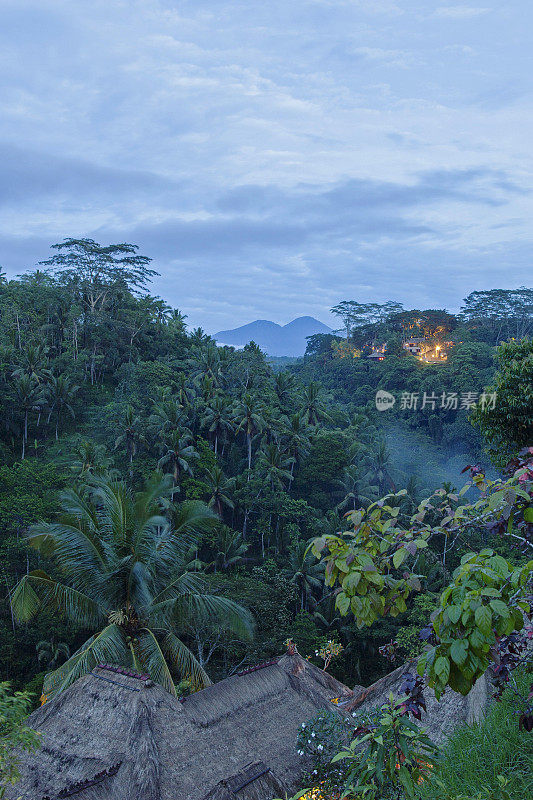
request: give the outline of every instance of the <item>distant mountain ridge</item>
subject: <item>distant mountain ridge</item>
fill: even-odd
[[[304,355],[307,344],[306,337],[319,333],[331,333],[332,329],[323,323],[310,316],[302,316],[283,326],[268,320],[257,320],[234,329],[221,331],[213,335],[218,344],[241,347],[253,340],[261,349],[271,356],[291,356],[296,357]]]

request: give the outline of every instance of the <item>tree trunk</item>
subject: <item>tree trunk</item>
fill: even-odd
[[[27,438],[27,426],[28,412],[26,409],[25,413],[24,424],[22,447],[22,458],[24,461],[25,455],[25,446]]]

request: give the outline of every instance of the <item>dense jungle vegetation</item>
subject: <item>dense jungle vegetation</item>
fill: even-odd
[[[16,687],[40,693],[45,673],[56,673],[47,690],[82,673],[92,659],[132,659],[135,665],[150,669],[169,690],[183,693],[281,653],[289,637],[318,664],[329,641],[341,646],[329,669],[346,684],[368,683],[390,669],[384,644],[397,640],[403,657],[418,652],[418,636],[467,547],[460,539],[447,552],[438,536],[417,560],[423,590],[394,617],[384,616],[368,628],[339,613],[332,588],[324,583],[324,565],[308,548],[309,540],[342,530],[344,513],[368,506],[386,493],[407,490],[396,502],[401,519],[409,519],[423,498],[441,486],[448,493],[462,485],[461,469],[474,462],[493,476],[506,458],[531,441],[531,398],[504,376],[506,363],[531,362],[532,291],[474,291],[457,317],[442,310],[404,310],[396,304],[341,304],[333,310],[343,319],[344,335],[311,337],[305,358],[281,367],[251,343],[241,351],[217,346],[201,328],[188,332],[185,316],[148,292],[151,262],[128,243],[103,247],[90,240],[67,240],[53,247],[52,256],[17,280],[0,282],[0,378],[1,382],[0,475],[2,591],[0,606],[0,674]],[[449,340],[448,360],[437,364],[422,363],[401,346],[414,325],[422,336]],[[497,380],[502,402],[488,415],[474,408],[475,399]],[[384,414],[377,411],[374,400],[378,388],[397,395],[398,403]],[[383,362],[364,357],[378,342],[387,345]],[[510,546],[495,535],[489,546],[512,558]],[[420,397],[417,409],[401,406],[402,393]],[[100,549],[100,531],[112,532],[113,548]],[[490,467],[486,447],[497,456]],[[440,402],[455,393],[457,404]]]

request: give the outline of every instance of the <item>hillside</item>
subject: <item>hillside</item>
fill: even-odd
[[[329,327],[312,317],[308,316],[302,316],[283,326],[268,320],[257,320],[237,328],[218,332],[213,337],[219,345],[226,344],[239,347],[245,345],[251,341],[256,342],[264,352],[271,356],[290,356],[295,357],[302,356],[305,352],[308,337],[318,333],[328,333],[332,331]]]

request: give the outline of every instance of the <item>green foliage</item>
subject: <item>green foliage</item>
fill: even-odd
[[[418,665],[419,675],[427,674],[428,683],[434,690],[438,699],[448,685],[456,692],[467,694],[475,682],[486,670],[491,660],[491,649],[499,637],[521,630],[524,624],[524,613],[530,612],[530,606],[525,597],[527,585],[533,569],[533,560],[517,569],[489,548],[478,554],[466,554],[461,560],[461,565],[454,571],[452,583],[445,589],[440,598],[440,606],[433,620],[432,625],[439,642],[420,657]]]
[[[399,495],[389,495],[376,503],[347,515],[354,524],[354,532],[348,531],[336,536],[326,535],[314,540],[312,547],[314,554],[325,562],[325,582],[331,586],[339,583],[340,589],[336,596],[336,606],[343,617],[351,611],[359,626],[368,625],[386,615],[394,616],[406,611],[406,601],[411,591],[422,589],[419,577],[408,569],[398,578],[393,572],[426,548],[433,537],[443,534],[447,548],[450,535],[458,536],[468,526],[486,524],[529,545],[528,539],[513,532],[513,523],[519,522],[527,533],[533,490],[531,456],[526,454],[525,460],[508,480],[489,481],[476,467],[473,471],[472,483],[483,492],[480,501],[452,508],[459,496],[442,489],[421,503],[406,527],[399,523],[400,508],[386,503],[397,501]],[[527,596],[527,588],[533,567],[533,560],[517,568],[490,548],[477,553],[465,553],[453,576],[453,581],[442,593],[439,608],[434,616],[433,629],[437,643],[420,657],[418,668],[420,676],[427,671],[429,684],[439,699],[447,685],[465,695],[488,667],[496,638],[522,630],[525,615],[532,611]],[[460,494],[464,494],[471,485],[466,485]]]
[[[63,642],[81,663],[105,644],[110,653],[119,646],[111,631],[81,652],[89,634],[108,628],[107,612],[125,612],[117,596],[97,626],[61,618],[41,582],[44,602],[31,626],[14,621],[6,598],[27,571],[34,576],[25,583],[38,585],[37,570],[74,591],[84,589],[60,572],[55,552],[26,549],[26,529],[38,521],[55,524],[58,493],[68,485],[83,494],[76,482],[114,481],[133,497],[159,464],[172,475],[173,500],[203,501],[214,514],[210,528],[183,538],[180,569],[216,598],[220,596],[251,609],[257,621],[255,641],[215,632],[216,623],[179,616],[179,639],[215,677],[224,677],[240,663],[257,663],[280,653],[286,638],[292,634],[304,652],[313,652],[332,638],[344,648],[330,669],[348,684],[372,680],[388,667],[378,654],[379,645],[404,630],[411,604],[404,572],[413,573],[411,589],[418,587],[416,573],[425,591],[439,592],[464,552],[484,547],[483,508],[439,526],[439,505],[455,507],[449,493],[424,511],[424,521],[409,521],[420,497],[448,478],[454,480],[466,461],[479,458],[480,436],[464,411],[396,412],[379,416],[372,403],[377,386],[393,391],[476,390],[492,382],[493,352],[482,317],[457,328],[458,343],[445,365],[421,365],[401,347],[405,323],[421,326],[431,336],[452,331],[458,320],[438,309],[397,314],[399,308],[389,304],[346,307],[360,316],[352,333],[361,346],[333,336],[314,337],[306,357],[277,371],[254,344],[240,351],[218,346],[200,329],[187,333],[184,316],[145,291],[152,274],[148,258],[126,243],[104,247],[93,241],[71,239],[53,248],[48,272],[37,271],[10,282],[0,281],[0,447],[1,583],[5,588],[0,599],[0,671],[22,687],[40,667],[35,647],[41,640]],[[409,494],[386,500],[374,533],[399,537],[387,552],[372,553],[368,543],[360,542],[360,590],[348,600],[362,603],[363,630],[334,606],[338,584],[324,586],[321,567],[305,549],[309,538],[343,531],[340,512],[367,507],[392,486],[406,486]],[[382,364],[352,357],[375,341],[389,343],[389,355]],[[140,636],[145,660],[157,671],[157,646],[163,643],[162,630],[151,627],[157,641]],[[527,514],[524,497],[521,509],[512,502],[512,535],[522,536]],[[398,589],[384,618],[375,598],[384,590]],[[385,505],[400,511],[388,530],[378,530],[388,517]],[[411,553],[414,540],[427,537],[429,548]],[[466,548],[457,529],[466,528],[473,546]],[[512,551],[491,541],[490,546],[509,559]],[[171,504],[156,511],[172,523]],[[426,565],[423,554],[431,552],[440,568]],[[144,557],[131,569],[140,574],[146,565]],[[479,309],[478,298],[469,298],[469,311]],[[375,611],[379,615],[371,630],[367,624]],[[366,569],[369,555],[378,571]],[[498,313],[491,294],[491,312]],[[421,624],[409,618],[411,629]]]
[[[423,643],[420,638],[420,631],[427,626],[428,621],[435,608],[437,600],[435,595],[426,593],[422,593],[413,598],[412,605],[406,616],[406,621],[410,624],[405,624],[400,627],[396,635],[396,644],[398,647],[400,657],[403,661],[410,660],[419,656],[423,647]]]
[[[400,705],[391,695],[388,704],[383,705],[375,725],[362,726],[366,732],[355,737],[348,748],[334,756],[333,762],[346,761],[348,765],[347,786],[344,796],[354,795],[369,800],[378,800],[383,797],[406,798],[410,800],[420,797],[420,785],[428,779],[437,762],[437,749],[422,729],[408,719]]]
[[[187,570],[187,555],[199,532],[213,521],[213,515],[203,504],[191,501],[177,506],[172,505],[172,479],[155,472],[143,491],[134,495],[122,481],[94,478],[82,490],[65,492],[62,496],[62,514],[57,522],[38,524],[31,529],[30,544],[43,556],[52,559],[63,580],[59,581],[41,569],[31,571],[21,579],[12,596],[12,608],[19,622],[27,622],[45,611],[55,612],[96,632],[65,663],[46,676],[43,693],[50,695],[64,689],[100,662],[105,661],[128,665],[146,672],[171,693],[175,693],[172,669],[202,685],[210,683],[204,669],[179,637],[180,631],[193,620],[217,621],[244,637],[250,632],[251,622],[247,612],[230,599],[209,594],[200,575]]]
[[[314,717],[301,724],[296,741],[297,752],[300,757],[305,758],[306,768],[305,775],[301,778],[301,783],[313,788],[314,792],[313,796],[321,800],[325,800],[342,792],[347,780],[350,768],[348,762],[331,763],[337,753],[349,746],[353,736],[353,727],[345,720],[332,710],[327,710],[319,713]]]
[[[311,551],[319,558],[327,550],[323,558],[325,565],[325,581],[328,586],[340,585],[341,590],[336,597],[336,606],[342,616],[352,613],[359,627],[369,625],[387,613],[394,617],[407,610],[406,601],[412,589],[420,589],[420,582],[416,576],[396,577],[394,573],[404,562],[410,554],[414,555],[418,550],[426,548],[428,535],[426,530],[403,530],[398,523],[400,508],[386,503],[405,495],[405,490],[397,494],[389,496],[365,509],[360,509],[346,516],[355,528],[340,535],[326,535],[314,540]]]
[[[478,405],[472,418],[474,424],[478,426],[487,442],[491,456],[498,467],[503,467],[513,454],[521,448],[529,446],[533,441],[533,416],[531,412],[533,405],[533,339],[523,339],[503,343],[497,350],[499,369],[495,376],[495,383],[487,392],[496,392],[496,404],[492,407]]]
[[[30,695],[25,692],[11,692],[9,683],[3,682],[0,686],[0,798],[5,796],[8,787],[16,784],[20,776],[18,768],[19,760],[19,754],[16,750],[33,751],[40,745],[39,734],[24,725],[23,721],[30,711],[31,701]]]

